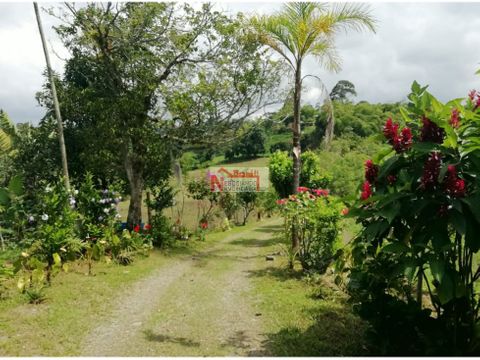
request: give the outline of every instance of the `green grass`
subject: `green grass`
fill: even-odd
[[[0,300],[0,356],[39,356],[44,355],[55,356],[78,355],[83,336],[96,324],[102,321],[108,321],[106,315],[116,299],[115,296],[126,286],[148,275],[153,271],[174,261],[179,256],[190,254],[210,246],[225,234],[216,233],[209,236],[205,242],[196,241],[189,243],[179,242],[174,248],[164,251],[154,250],[149,257],[137,256],[132,266],[123,266],[112,263],[95,263],[93,270],[94,276],[86,276],[87,268],[85,263],[81,262],[70,263],[70,268],[69,272],[59,274],[53,278],[52,285],[44,289],[46,300],[42,304],[36,305],[28,304],[26,296],[18,292],[15,286],[16,281],[13,279],[7,283],[8,289],[5,299]],[[234,233],[244,230],[241,228],[233,228],[230,233]]]
[[[254,285],[254,290],[261,299],[259,306],[265,320],[265,330],[268,340],[265,345],[269,353],[274,356],[355,356],[367,354],[366,335],[367,324],[354,314],[347,300],[346,295],[335,286],[330,275],[307,277],[303,276],[298,270],[293,271],[287,270],[287,259],[283,257],[275,261],[272,266],[265,268],[259,266],[259,270],[251,274]],[[266,253],[278,251],[280,247],[275,243],[265,248]]]

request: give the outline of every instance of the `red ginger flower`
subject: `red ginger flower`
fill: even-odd
[[[365,181],[362,187],[361,199],[364,200],[365,200],[372,196],[373,193],[371,188],[371,184],[367,181]]]
[[[423,142],[430,142],[437,143],[441,144],[445,136],[445,132],[443,128],[441,128],[429,119],[424,116],[422,118],[423,126],[421,130],[420,141]]]
[[[394,148],[397,153],[400,153],[408,149],[412,144],[412,134],[410,129],[406,126],[401,132],[399,136],[398,132],[399,126],[397,123],[393,123],[392,119],[388,118],[384,126],[383,132],[388,141]]]
[[[465,180],[458,178],[456,169],[454,165],[449,165],[447,170],[447,174],[444,181],[444,187],[447,194],[453,197],[461,197],[465,196],[466,189],[465,184]]]
[[[377,165],[374,164],[372,160],[371,161],[370,159],[365,162],[365,178],[368,182],[373,183],[375,183],[377,178],[379,169]]]
[[[138,233],[140,230],[140,225],[137,224],[133,229],[134,232]]]
[[[460,115],[459,111],[455,108],[456,109],[453,109],[451,113],[451,117],[449,122],[453,128],[458,128],[460,124],[459,114]]]
[[[383,132],[385,137],[391,142],[396,135],[397,137],[398,131],[399,124],[393,123],[393,122],[391,118],[388,118],[384,126]]]
[[[433,189],[436,185],[438,181],[438,177],[440,172],[441,162],[441,156],[439,152],[432,152],[429,157],[424,164],[423,173],[421,180],[421,187],[426,190]]]
[[[388,175],[387,178],[387,182],[391,185],[392,185],[396,182],[397,178],[395,175],[391,174],[392,175]]]
[[[476,89],[475,91],[474,89],[470,91],[468,95],[471,101],[473,102],[475,98],[477,95]]]

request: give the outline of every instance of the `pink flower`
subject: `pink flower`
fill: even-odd
[[[472,102],[473,102],[475,98],[477,95],[476,89],[475,91],[474,89],[470,91],[468,95],[468,96]]]
[[[297,188],[297,192],[301,193],[309,191],[310,190],[306,187],[303,187],[301,186]]]
[[[459,111],[457,109],[453,109],[451,112],[451,115],[449,123],[450,123],[452,127],[457,128],[459,127],[460,123],[459,115]]]
[[[361,199],[364,200],[365,200],[372,196],[373,193],[371,188],[371,184],[367,181],[365,181],[362,187]]]
[[[315,194],[317,196],[328,196],[329,194],[329,190],[325,189],[314,189],[316,190],[312,190]]]
[[[285,205],[287,201],[286,199],[279,199],[276,201],[277,205]]]
[[[342,208],[341,214],[345,216],[348,215],[349,211],[349,210],[348,208],[344,208],[343,210]]]
[[[145,224],[144,229],[144,230],[149,231],[151,230],[151,225],[149,224]]]

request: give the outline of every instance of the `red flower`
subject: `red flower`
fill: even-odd
[[[476,90],[471,90],[468,95],[471,101],[473,102],[475,98],[477,95],[477,94]]]
[[[368,199],[372,194],[371,184],[367,181],[365,181],[362,187],[361,199],[364,200]]]
[[[345,216],[349,213],[349,209],[348,208],[344,208],[343,210],[342,208],[341,214]]]
[[[149,224],[145,224],[144,229],[144,230],[149,231],[151,230],[151,225]]]
[[[279,199],[276,201],[277,205],[283,205],[285,204],[287,200],[285,199]]]
[[[138,233],[140,230],[140,225],[137,224],[133,229],[134,232]]]
[[[391,174],[392,175],[388,175],[387,178],[387,180],[389,184],[389,185],[393,185],[397,180],[397,177],[396,176]]]
[[[465,196],[466,189],[465,184],[465,180],[458,178],[456,169],[454,165],[449,165],[447,170],[447,174],[444,181],[444,187],[447,194],[453,197],[461,197]]]
[[[420,141],[423,142],[430,142],[437,143],[441,144],[445,136],[445,131],[429,119],[424,116],[422,118],[423,126],[421,130]]]
[[[426,161],[424,165],[423,174],[421,180],[421,187],[426,190],[435,188],[438,181],[438,177],[440,172],[441,162],[441,156],[439,152],[432,152],[429,157]]]
[[[459,114],[460,115],[458,110],[457,109],[453,109],[451,113],[451,117],[449,122],[453,128],[458,128],[460,124]]]
[[[203,221],[201,222],[200,223],[200,227],[204,230],[208,228],[208,223],[207,221]]]
[[[371,161],[370,159],[365,162],[365,178],[368,182],[373,183],[375,183],[377,178],[379,169],[377,165],[374,164],[372,160]]]
[[[393,122],[391,118],[388,118],[384,126],[383,132],[385,137],[391,142],[393,142],[393,138],[397,136],[398,136],[398,129],[399,125]]]
[[[297,188],[297,192],[301,192],[300,193],[309,191],[310,190],[306,187],[303,187],[301,186]]]
[[[383,132],[388,141],[394,148],[397,153],[400,153],[408,149],[412,144],[412,135],[411,130],[407,127],[403,128],[400,134],[398,134],[399,126],[397,123],[393,123],[392,119],[388,118],[384,126]]]
[[[329,190],[325,189],[314,189],[316,190],[311,190],[318,196],[328,196],[329,194]]]

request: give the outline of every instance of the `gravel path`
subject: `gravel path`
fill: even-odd
[[[262,248],[262,241],[269,239],[272,235],[269,231],[262,231],[263,228],[278,224],[279,220],[271,220],[261,224],[258,228],[250,229],[226,236],[211,248],[193,256],[172,258],[171,262],[156,271],[148,277],[123,290],[116,305],[112,309],[107,321],[92,330],[85,339],[81,356],[233,356],[266,355],[261,345],[263,341],[261,315],[256,308],[256,300],[248,275],[249,271],[257,269],[265,263]]]

